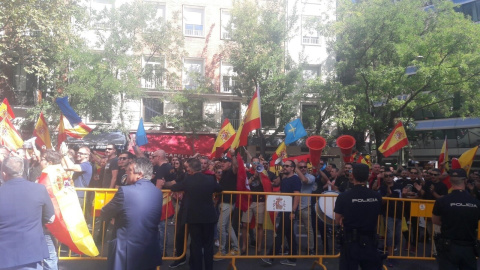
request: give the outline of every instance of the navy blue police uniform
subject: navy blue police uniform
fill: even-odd
[[[476,252],[477,236],[476,231],[478,226],[478,222],[480,218],[480,202],[469,194],[464,190],[453,190],[450,194],[446,195],[435,202],[433,210],[433,215],[440,217],[441,221],[441,235],[436,237],[436,245],[438,254],[437,259],[440,270],[449,269],[477,269]]]
[[[343,270],[358,269],[359,265],[363,269],[381,269],[382,265],[380,256],[377,250],[377,238],[376,232],[378,216],[381,212],[382,203],[382,199],[379,193],[367,188],[366,184],[356,184],[352,189],[340,194],[336,201],[334,212],[343,216],[343,241],[342,245],[339,265],[339,269]]]

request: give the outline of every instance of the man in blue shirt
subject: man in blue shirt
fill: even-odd
[[[292,212],[280,212],[278,216],[280,220],[279,225],[276,230],[275,245],[269,250],[268,255],[273,255],[273,251],[275,251],[275,255],[281,254],[281,244],[286,236],[291,255],[297,255],[298,253],[297,237],[294,232],[292,227],[295,217],[295,213],[299,205],[300,196],[294,196],[293,199]],[[284,177],[281,181],[280,188],[280,193],[300,193],[302,185],[300,178],[295,174],[296,166],[293,161],[287,160],[283,166],[283,173]],[[296,266],[296,259],[287,259],[280,262],[280,263],[285,265]],[[261,259],[266,263],[271,265],[273,263],[273,259]]]
[[[90,153],[90,149],[85,146],[79,148],[78,152],[76,154],[76,159],[78,163],[74,164],[68,157],[64,155],[63,159],[63,163],[65,168],[65,170],[74,172],[72,179],[74,180],[74,186],[77,188],[88,188],[89,184],[92,177],[92,166],[89,161]],[[76,191],[80,202],[81,207],[84,208],[84,203],[85,191]]]

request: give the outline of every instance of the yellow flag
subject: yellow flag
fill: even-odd
[[[461,168],[465,169],[468,175],[473,162],[473,160],[475,156],[478,149],[478,146],[475,147],[465,152],[458,158],[458,162],[460,163]]]
[[[15,150],[15,151],[23,146],[23,140],[18,133],[15,128],[7,117],[4,117],[0,122],[0,144],[6,147],[10,150]]]

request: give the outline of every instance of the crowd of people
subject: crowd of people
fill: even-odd
[[[264,224],[269,215],[266,209],[266,196],[257,194],[249,196],[246,208],[237,204],[237,195],[226,191],[237,191],[238,185],[239,163],[234,149],[221,158],[212,160],[198,154],[185,158],[170,156],[163,150],[144,152],[134,145],[132,151],[119,151],[115,145],[109,144],[102,155],[84,146],[71,150],[64,146],[57,151],[33,147],[12,152],[0,147],[0,160],[2,167],[0,194],[0,208],[4,199],[1,194],[9,193],[12,197],[11,183],[19,181],[25,185],[34,183],[46,166],[62,164],[63,169],[70,172],[75,187],[106,188],[118,189],[113,199],[100,211],[106,226],[112,226],[113,236],[109,243],[108,260],[109,269],[153,269],[160,265],[168,243],[166,231],[167,219],[162,213],[166,189],[178,207],[175,211],[175,257],[183,254],[185,224],[189,224],[190,250],[190,269],[213,269],[214,256],[218,261],[225,256],[247,255],[252,252],[265,255],[264,263],[273,264],[275,255],[324,254],[335,249],[329,227],[316,211],[319,196],[293,196],[291,211],[278,213],[273,223],[276,231],[273,245],[267,246]],[[247,151],[245,187],[252,192],[270,192],[312,194],[335,192],[339,194],[335,208],[335,221],[345,229],[344,246],[349,247],[361,240],[391,256],[399,249],[415,253],[420,237],[442,236],[459,247],[455,252],[465,254],[465,246],[477,247],[476,242],[471,239],[471,227],[463,228],[466,233],[451,238],[451,214],[443,200],[449,199],[449,188],[444,181],[449,176],[455,194],[460,191],[470,197],[458,203],[478,212],[480,193],[480,177],[478,171],[471,171],[469,176],[462,170],[447,171],[442,168],[394,168],[373,164],[370,169],[366,166],[347,163],[339,167],[322,159],[316,168],[304,160],[287,160],[277,166],[278,174],[270,171],[270,163],[262,156],[252,156]],[[57,261],[53,238],[42,225],[51,221],[51,202],[43,200],[41,209],[25,202],[25,207],[36,207],[41,218],[35,221],[44,240],[36,244],[49,251],[27,260],[19,258],[17,262],[0,260],[0,269],[22,265],[34,264],[31,269],[43,265],[44,269],[57,269]],[[410,214],[410,201],[381,200],[386,197],[431,200],[436,201],[432,218],[420,218]],[[7,226],[18,227],[18,223],[5,225],[5,219],[12,218],[0,210],[0,255],[7,244],[2,235],[13,233]],[[84,191],[77,191],[80,205],[85,208],[87,224],[91,225],[89,209],[93,199]],[[364,265],[368,270],[371,264],[363,264],[358,256],[344,257],[347,253],[362,252],[355,249],[342,249],[342,260],[355,261],[355,267]],[[369,215],[383,219],[384,241],[373,241],[379,229],[376,221],[368,220]],[[300,246],[294,224],[302,226],[307,235],[307,242]],[[380,207],[367,208],[350,205],[348,201],[374,203]],[[434,257],[449,251],[444,246],[432,245]],[[173,269],[188,262],[184,256],[168,266]],[[297,266],[294,257],[279,261],[283,265]],[[471,223],[480,218],[480,214],[466,211]],[[420,226],[426,227],[429,235],[421,235]],[[341,263],[341,269],[350,269],[348,264]],[[393,267],[396,262],[390,259],[386,264]],[[251,220],[255,218],[255,227],[251,228]],[[25,195],[18,194],[17,200]],[[359,209],[352,214],[351,209]]]

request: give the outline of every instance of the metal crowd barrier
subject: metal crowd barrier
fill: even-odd
[[[323,263],[323,259],[338,258],[340,249],[338,235],[339,229],[334,223],[334,207],[337,194],[332,192],[321,194],[240,192],[241,191],[225,191],[213,198],[218,207],[227,197],[232,200],[234,196],[239,196],[239,206],[232,211],[223,212],[219,210],[219,220],[224,220],[231,224],[231,228],[218,224],[218,239],[220,246],[224,240],[226,254],[216,253],[214,260],[227,259],[231,260],[229,268],[236,269],[235,263],[237,259],[257,259],[261,258],[288,259],[300,259],[305,258],[314,259],[312,270],[316,266],[327,269]],[[402,259],[435,260],[434,232],[438,230],[437,226],[431,223],[431,219],[434,200],[429,200],[388,198],[384,197],[384,212],[378,219],[379,249],[386,253],[390,252],[389,258]],[[107,224],[100,219],[101,208],[109,202],[115,193],[117,189],[101,189],[77,188],[78,191],[86,191],[86,196],[82,206],[89,229],[100,252],[99,256],[93,258],[73,253],[63,245],[58,246],[58,255],[60,260],[105,260],[108,253],[108,241],[114,237],[112,224]],[[168,219],[164,220],[166,224],[162,229],[165,236],[163,243],[163,260],[176,260],[185,256],[187,247],[187,228],[183,231],[178,231],[177,226],[171,226],[179,223],[178,216],[172,208],[166,207]],[[244,204],[256,203],[256,213],[248,227],[253,229],[262,226],[263,238],[254,240],[261,242],[253,247],[248,244],[243,244],[242,237],[242,212],[237,208]],[[294,220],[280,217],[295,196],[300,197],[309,197],[307,204],[299,202],[299,209],[305,209],[296,213]],[[252,195],[266,195],[265,208],[276,212],[265,211],[261,217],[261,205],[258,200],[252,200]],[[292,231],[275,230],[282,222],[288,222]],[[293,254],[288,245],[294,238],[298,244],[298,251]],[[260,231],[243,229],[246,234],[243,238],[249,239],[252,233],[261,235]],[[273,245],[281,245],[280,253],[268,254]],[[177,243],[175,236],[179,233],[183,233],[185,237],[183,243]],[[170,190],[164,190],[164,204],[170,200]],[[171,200],[174,209],[178,210],[180,200]],[[176,248],[183,246],[183,254],[176,254]],[[314,220],[309,222],[305,215],[309,215]],[[253,214],[246,212],[247,219]],[[277,243],[276,234],[281,241]],[[294,232],[288,239],[289,232]],[[234,234],[238,241],[234,240]],[[390,230],[391,234],[386,233]]]
[[[90,232],[99,251],[99,255],[96,258],[74,253],[66,246],[60,243],[56,243],[58,256],[59,260],[106,260],[108,252],[108,241],[112,240],[115,236],[114,225],[103,221],[100,217],[101,210],[115,195],[117,189],[81,188],[76,188],[77,191],[85,191],[85,198],[81,206]],[[173,207],[163,207],[168,218],[164,220],[165,226],[162,228],[164,236],[163,247],[164,247],[162,256],[164,260],[176,260],[185,256],[187,248],[187,226],[183,232],[177,231],[177,217],[175,210],[179,208],[179,201],[172,198],[170,190],[163,190],[164,196],[164,204],[171,202]],[[182,243],[176,243],[176,235],[179,233],[184,233],[185,239]],[[176,250],[180,245],[183,246],[183,254],[176,254]]]

